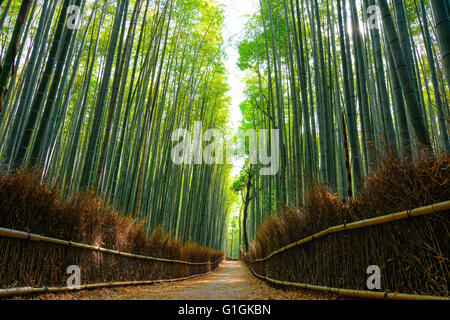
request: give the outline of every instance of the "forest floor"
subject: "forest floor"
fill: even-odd
[[[204,276],[184,281],[173,283],[161,283],[147,286],[131,287],[123,287],[107,289],[85,291],[63,294],[48,294],[32,297],[32,299],[47,300],[312,300],[337,299],[337,296],[298,289],[274,287],[261,280],[255,278],[244,264],[238,261],[225,261],[214,271]],[[30,299],[30,297],[21,297],[21,299]]]

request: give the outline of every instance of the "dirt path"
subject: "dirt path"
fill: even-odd
[[[42,299],[71,299],[134,300],[306,300],[333,299],[333,296],[301,290],[289,289],[279,289],[271,286],[253,276],[247,267],[240,262],[224,261],[218,269],[204,276],[184,281],[173,283],[163,283],[147,286],[119,288],[86,291],[82,291],[75,293],[60,295],[43,295],[35,298]]]

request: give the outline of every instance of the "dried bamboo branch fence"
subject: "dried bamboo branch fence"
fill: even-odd
[[[430,215],[439,213],[447,217],[450,209],[450,201],[443,202],[423,207],[355,222],[332,227],[290,244],[272,252],[263,258],[251,259],[244,253],[241,254],[242,259],[256,277],[260,278],[272,283],[280,285],[297,287],[307,289],[323,291],[340,294],[346,296],[363,298],[378,299],[411,300],[448,300],[448,289],[447,285],[448,273],[448,259],[442,258],[443,269],[441,281],[445,283],[446,293],[446,297],[431,295],[404,294],[389,292],[377,292],[361,290],[345,289],[341,289],[324,285],[314,285],[290,281],[275,280],[266,274],[270,273],[274,274],[278,273],[279,278],[288,276],[298,278],[299,276],[295,274],[296,271],[301,273],[305,270],[291,270],[294,274],[281,272],[280,268],[273,270],[273,269],[286,264],[290,267],[299,265],[294,261],[300,257],[309,266],[309,270],[315,270],[314,261],[307,260],[312,256],[316,257],[320,256],[318,248],[323,248],[326,236],[330,237],[336,235],[330,240],[335,242],[334,249],[346,242],[347,248],[339,248],[343,251],[353,245],[353,252],[358,251],[357,245],[364,247],[364,244],[350,243],[350,238],[348,235],[344,241],[338,241],[337,234],[352,230],[355,231],[367,228],[364,237],[356,237],[356,239],[369,239],[372,235],[367,235],[375,228],[368,228],[371,227],[385,225],[415,217],[424,217]],[[309,245],[311,247],[305,249],[306,253],[302,252],[288,253],[295,250]],[[322,243],[320,247],[313,247],[312,244],[322,239]],[[449,233],[442,236],[446,238],[446,246],[448,249],[448,241]],[[433,229],[428,222],[425,228],[429,228],[431,234]],[[372,243],[382,243],[382,241],[376,241],[372,239]],[[342,284],[345,282],[345,278],[340,278]],[[281,253],[288,254],[288,256],[280,256]],[[380,233],[374,236],[386,236]],[[368,248],[364,248],[366,257]],[[344,254],[351,255],[352,250]],[[273,259],[278,256],[277,262]],[[316,254],[307,255],[308,252]],[[259,268],[259,273],[254,270]],[[342,259],[341,264],[346,263]],[[266,261],[266,265],[262,264]],[[436,282],[436,278],[432,281]]]
[[[131,258],[156,261],[162,262],[182,264],[191,265],[210,265],[215,263],[213,262],[193,262],[160,258],[148,256],[139,255],[112,250],[100,247],[101,246],[95,246],[78,243],[39,235],[5,228],[0,228],[0,236],[31,241],[51,243],[66,246],[84,249],[99,252]]]
[[[344,296],[356,298],[372,299],[385,300],[444,300],[442,301],[450,300],[448,297],[442,297],[423,295],[405,294],[399,293],[358,290],[346,289],[329,287],[298,283],[282,281],[269,278],[258,274],[247,264],[247,266],[254,276],[277,285],[287,286],[294,287],[311,290],[320,291]]]
[[[168,283],[173,282],[177,282],[187,280],[201,276],[206,275],[214,270],[214,269],[205,273],[199,274],[194,275],[182,278],[174,279],[153,280],[145,281],[112,282],[106,283],[88,284],[82,285],[78,287],[49,287],[39,288],[27,287],[4,289],[0,289],[0,297],[17,296],[21,295],[34,294],[62,293],[66,292],[83,290],[94,289],[108,288],[124,286],[135,286],[148,285],[165,282]]]
[[[30,294],[36,294],[62,292],[87,289],[124,286],[145,285],[163,282],[173,282],[185,280],[204,275],[216,269],[223,259],[223,255],[214,261],[198,262],[187,261],[132,254],[90,245],[48,237],[36,234],[4,228],[0,228],[0,240],[21,241],[29,250],[33,250],[30,246],[31,243],[61,247],[66,247],[67,250],[82,250],[84,253],[89,251],[95,255],[86,257],[95,260],[94,264],[98,267],[102,262],[102,260],[109,260],[105,264],[110,264],[111,259],[102,258],[100,254],[121,259],[122,264],[114,260],[114,265],[123,265],[123,258],[131,260],[134,267],[128,268],[127,275],[136,274],[142,274],[142,269],[149,269],[144,274],[158,279],[153,280],[131,281],[110,281],[99,283],[86,283],[78,287],[66,287],[48,286],[37,287],[29,286],[0,289],[0,297]],[[1,263],[4,256],[0,257],[0,281],[1,283],[3,273],[8,271],[8,267],[5,271],[5,262]],[[158,278],[163,274],[176,277],[175,278],[163,279]],[[55,252],[48,246],[45,251],[48,253]],[[57,254],[64,256],[64,251],[58,250]],[[60,268],[58,273],[64,277],[64,274],[60,271],[66,271]],[[147,265],[136,263],[138,261],[145,261]],[[80,251],[75,255],[80,260]],[[184,267],[180,267],[176,265],[184,265]],[[122,269],[120,266],[114,269]],[[45,270],[39,270],[39,272],[45,272]],[[56,261],[52,258],[52,263]],[[150,268],[147,268],[151,262]]]

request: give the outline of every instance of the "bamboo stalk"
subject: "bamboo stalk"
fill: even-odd
[[[86,284],[81,286],[73,287],[54,287],[42,288],[24,287],[20,288],[0,289],[0,297],[16,296],[20,295],[35,294],[54,293],[58,293],[91,289],[95,289],[115,287],[126,286],[130,286],[149,285],[158,283],[169,282],[176,282],[183,281],[202,276],[206,275],[217,269],[217,267],[207,272],[182,278],[173,279],[155,280],[139,281],[117,282],[102,283],[92,284]],[[217,263],[220,259],[216,261]]]
[[[356,298],[372,299],[385,300],[442,300],[446,301],[450,300],[449,297],[445,297],[425,295],[420,295],[408,294],[385,292],[371,291],[337,288],[297,283],[290,282],[286,282],[269,278],[258,274],[247,264],[246,264],[249,269],[256,277],[278,285],[295,287],[299,288],[312,290],[325,292],[337,294],[344,296]]]
[[[402,220],[409,219],[407,218],[422,216],[444,211],[450,209],[450,201],[447,201],[414,209],[368,219],[341,225],[331,227],[322,231],[293,243],[274,251],[265,257],[260,259],[249,260],[251,263],[262,262],[269,259],[275,255],[299,246],[330,234],[342,232],[342,231],[358,229],[392,222]]]
[[[192,262],[160,258],[148,256],[139,255],[117,251],[100,247],[101,246],[95,246],[78,243],[39,235],[11,229],[0,228],[0,236],[11,238],[34,241],[35,242],[43,242],[56,244],[73,247],[105,253],[131,258],[139,259],[144,260],[149,260],[161,262],[174,263],[190,265],[211,265],[217,263],[222,257],[214,262]]]

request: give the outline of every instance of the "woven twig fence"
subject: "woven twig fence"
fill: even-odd
[[[61,292],[74,290],[120,286],[153,284],[159,282],[169,282],[185,280],[207,273],[217,268],[223,258],[211,257],[211,261],[195,262],[132,254],[80,243],[63,240],[0,227],[0,296],[7,296],[32,293],[38,293]],[[83,286],[77,288],[64,287],[68,276],[66,270],[69,265],[80,266]]]
[[[360,297],[383,298],[412,299],[411,294],[425,299],[431,296],[435,298],[448,298],[449,263],[447,255],[449,251],[449,219],[450,201],[440,203],[415,209],[332,227],[279,249],[262,258],[250,259],[246,254],[242,254],[243,260],[255,275],[272,283],[338,293],[355,297],[355,291]],[[367,292],[366,282],[368,277],[367,268],[372,265],[380,266],[383,292]]]

